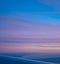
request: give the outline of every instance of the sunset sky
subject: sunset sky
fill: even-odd
[[[3,52],[56,52],[60,53],[60,0],[0,0],[0,53]]]

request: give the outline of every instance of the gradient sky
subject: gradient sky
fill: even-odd
[[[48,51],[53,52],[60,52],[60,0],[0,0],[0,52],[50,52]]]

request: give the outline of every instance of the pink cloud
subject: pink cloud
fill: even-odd
[[[60,28],[59,27],[60,25],[59,24],[52,24],[52,23],[48,23],[48,22],[36,22],[36,21],[35,22],[34,21],[27,21],[20,18],[14,18],[14,17],[2,17],[2,20],[1,21],[4,21],[1,23],[2,25],[6,25],[3,27],[2,28],[0,27],[0,38],[6,38],[7,39],[7,38],[11,38],[13,40],[14,38],[17,39],[17,38],[20,39],[21,37],[22,39],[27,38],[28,39],[28,38],[31,38],[32,40],[29,40],[29,41],[28,40],[24,40],[25,42],[60,42],[60,40],[58,40],[60,38]],[[47,38],[48,39],[48,38],[52,38],[55,39],[56,38],[59,38],[55,40],[45,40],[43,38]],[[37,40],[42,38],[44,40]],[[5,22],[5,21],[7,21]],[[8,26],[6,27],[6,26]],[[37,39],[37,38],[39,38]],[[11,22],[10,21],[11,21]],[[13,38],[13,39],[12,38]],[[3,40],[3,39],[2,39]],[[35,40],[36,39],[36,40]]]
[[[0,44],[0,52],[47,52],[51,53],[52,52],[56,52],[54,53],[59,52],[60,54],[60,47],[57,47],[53,44],[48,44],[46,45],[48,46],[44,46],[47,44],[42,44],[43,43],[37,44],[34,43],[30,44],[26,44],[28,43],[22,44],[8,44],[4,43],[6,44]],[[53,47],[50,47],[51,46]]]

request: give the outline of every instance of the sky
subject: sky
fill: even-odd
[[[60,0],[0,0],[0,52],[59,52],[60,54]]]

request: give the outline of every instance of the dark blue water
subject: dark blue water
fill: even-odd
[[[31,53],[11,53],[7,54],[0,54],[0,64],[60,64],[60,56],[56,54],[54,57],[53,54],[44,54],[46,55],[39,53],[41,54]]]
[[[28,59],[16,58],[16,57],[11,57],[11,56],[2,56],[2,55],[0,56],[0,64],[49,64],[48,62],[43,62],[43,61],[34,61],[34,60],[28,60]],[[51,63],[50,64],[51,64]]]

